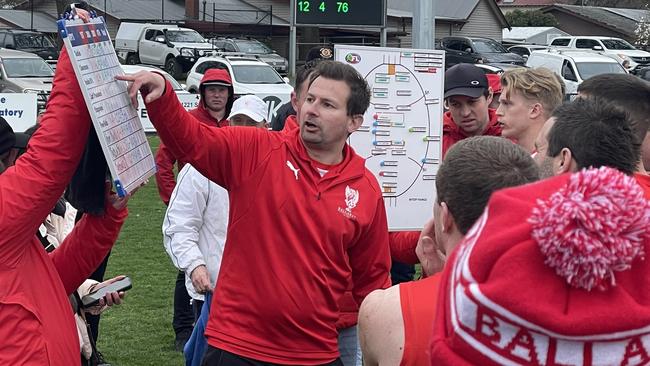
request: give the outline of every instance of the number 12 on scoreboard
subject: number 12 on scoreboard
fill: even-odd
[[[336,13],[348,13],[349,9],[349,5],[347,1],[336,1]],[[298,11],[306,13],[311,11],[311,5],[310,1],[304,0],[298,2]],[[326,2],[321,0],[317,8],[318,11],[323,12],[327,11]]]

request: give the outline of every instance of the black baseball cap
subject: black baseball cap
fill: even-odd
[[[316,62],[324,60],[333,60],[334,54],[334,49],[330,46],[318,46],[310,49],[306,57],[305,62],[307,63],[312,62]]]
[[[477,98],[482,95],[489,86],[487,78],[484,72],[478,67],[472,64],[462,63],[453,66],[445,72],[444,98],[458,95],[467,96],[473,98]]]

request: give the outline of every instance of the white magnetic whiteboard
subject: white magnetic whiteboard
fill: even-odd
[[[387,211],[389,231],[419,230],[432,215],[435,198],[435,178],[441,160],[444,68],[444,51],[335,45],[335,60],[352,65],[365,79],[371,88],[371,104],[364,117],[364,122],[360,129],[350,136],[349,142],[358,154],[366,159],[366,165],[375,175],[382,190]]]

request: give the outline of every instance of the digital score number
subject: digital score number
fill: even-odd
[[[321,25],[366,26],[382,27],[385,23],[385,0],[296,0],[296,8],[296,25]]]

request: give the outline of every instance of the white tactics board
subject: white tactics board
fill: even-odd
[[[419,230],[432,215],[435,198],[435,178],[441,159],[444,68],[444,51],[335,45],[335,59],[352,66],[364,77],[371,89],[371,103],[360,129],[350,136],[349,142],[358,154],[366,159],[366,165],[375,175],[382,190],[387,212],[389,229],[393,231],[408,230]]]
[[[92,18],[88,24],[80,20],[58,20],[58,28],[72,63],[73,67],[105,156],[118,194],[124,196],[152,176],[156,170],[154,158],[137,112],[128,95],[126,82],[115,80],[115,76],[123,73],[104,23],[101,18]]]

